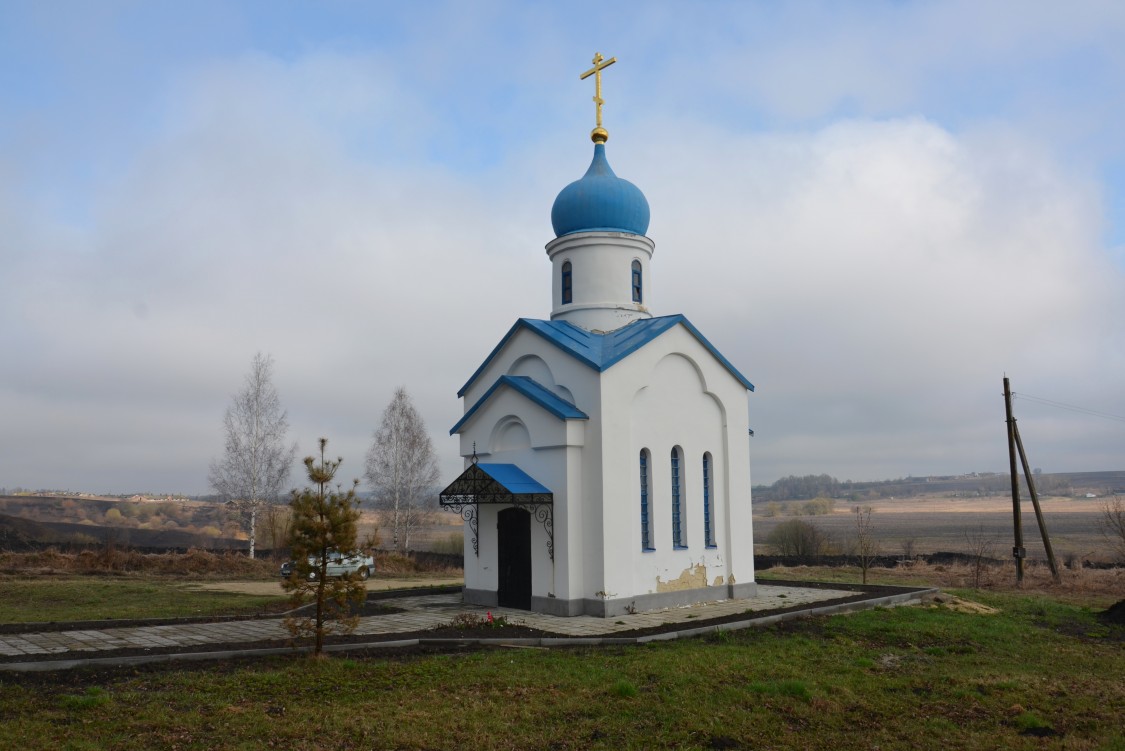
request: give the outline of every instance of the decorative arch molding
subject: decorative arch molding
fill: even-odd
[[[650,383],[659,381],[669,371],[675,369],[683,369],[679,366],[686,364],[694,373],[700,392],[709,393],[707,382],[703,370],[697,361],[685,353],[676,351],[667,354],[660,358],[653,367],[649,380]]]
[[[662,357],[653,367],[645,384],[636,390],[633,396],[634,403],[655,386],[657,390],[668,370],[675,368],[677,364],[687,363],[694,373],[699,392],[711,400],[718,410],[724,424],[726,424],[728,415],[726,405],[720,397],[708,388],[706,377],[698,362],[687,354],[680,352],[671,352]]]
[[[498,420],[492,430],[489,441],[489,453],[492,454],[503,451],[514,451],[531,448],[531,438],[529,430],[521,418],[515,415],[506,415]]]
[[[556,385],[553,390],[559,396],[571,404],[576,405],[574,397],[571,391],[564,386]]]
[[[533,354],[528,354],[516,359],[507,370],[507,375],[528,377],[540,384],[571,404],[576,404],[572,392],[567,388],[557,383],[550,365],[540,356]]]
[[[528,354],[515,359],[507,371],[507,375],[518,376],[526,376],[546,387],[553,389],[556,384],[553,372],[547,362],[540,356],[533,354]]]

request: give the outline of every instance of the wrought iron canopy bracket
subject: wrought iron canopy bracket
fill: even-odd
[[[471,542],[475,556],[479,557],[479,505],[507,505],[525,508],[542,524],[547,534],[547,549],[550,559],[554,561],[553,515],[553,493],[513,493],[483,471],[474,463],[456,480],[439,495],[439,505],[458,513],[468,524],[472,535]]]

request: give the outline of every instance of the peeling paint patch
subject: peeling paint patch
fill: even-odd
[[[700,563],[683,571],[680,576],[675,579],[666,582],[657,577],[657,592],[668,592],[707,587],[706,569],[705,565]]]
[[[718,575],[715,579],[712,586],[722,586],[724,583],[724,579],[722,575]]]

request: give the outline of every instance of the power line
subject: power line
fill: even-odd
[[[1018,398],[1031,402],[1079,413],[1122,422],[1125,422],[1125,416],[1121,416],[1055,401],[1022,393],[1017,393],[1013,392],[1012,396]]]

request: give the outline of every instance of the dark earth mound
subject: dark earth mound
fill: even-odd
[[[1098,617],[1105,622],[1117,625],[1125,625],[1125,600],[1121,600],[1100,613]]]

